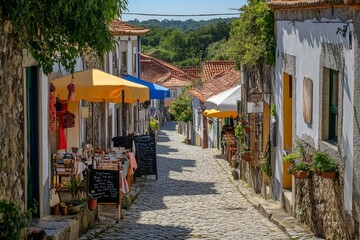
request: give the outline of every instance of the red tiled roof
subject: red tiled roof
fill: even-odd
[[[203,74],[202,79],[203,81],[207,81],[211,79],[214,75],[219,73],[227,69],[234,67],[235,63],[234,61],[206,61],[204,62],[203,63]]]
[[[147,55],[142,53],[141,54],[140,62],[141,74],[141,78],[148,81],[167,87],[179,87],[191,85],[192,81],[195,77],[187,73],[179,68],[168,63]]]
[[[149,32],[150,30],[143,27],[138,26],[134,26],[119,20],[116,19],[109,24],[109,28],[111,33],[116,36],[129,35],[143,35]]]
[[[344,5],[344,0],[300,0],[290,1],[274,0],[267,4],[273,9],[284,9],[303,8],[307,8],[326,7],[332,7],[335,5]]]
[[[189,74],[194,76],[199,79],[201,78],[201,70],[200,66],[184,66],[186,67],[181,67],[181,71],[182,70]]]
[[[241,78],[240,72],[236,70],[233,68],[225,70],[212,79],[206,82],[205,82],[201,85],[196,87],[191,90],[189,90],[189,93],[203,102],[210,97],[226,90],[230,88],[234,87],[240,83],[240,76]]]
[[[161,79],[158,80],[157,83],[165,87],[183,87],[191,85],[191,84],[193,82],[189,81],[189,79],[181,77],[182,76],[177,76],[172,73],[168,73],[166,76]]]

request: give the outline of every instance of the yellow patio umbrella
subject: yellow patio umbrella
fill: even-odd
[[[74,101],[85,100],[91,102],[105,102],[122,103],[122,91],[124,91],[124,102],[128,103],[132,103],[137,101],[142,102],[149,100],[149,90],[146,86],[135,83],[97,69],[88,69],[90,70],[81,71],[58,78],[51,81],[56,87],[55,95],[63,100],[67,100],[69,91],[67,87],[72,81],[75,86]]]
[[[220,111],[213,109],[209,110],[206,114],[206,116],[210,118],[215,118],[213,117],[218,118],[231,117],[235,117],[237,116],[237,112],[235,111]],[[206,112],[205,110],[204,114]]]

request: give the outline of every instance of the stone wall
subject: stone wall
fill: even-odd
[[[22,63],[22,52],[17,42],[12,33],[12,28],[9,22],[4,20],[2,6],[0,3],[0,199],[5,199],[13,201],[25,208],[25,178],[24,147],[24,87]]]
[[[343,179],[341,174],[335,180],[325,179],[312,173],[308,179],[296,179],[295,188],[295,200],[294,213],[297,218],[311,227],[314,232],[318,235],[326,238],[327,239],[354,239],[355,233],[355,226],[352,217],[344,211],[343,202],[344,197],[343,194]]]

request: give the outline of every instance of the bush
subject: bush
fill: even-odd
[[[0,225],[2,228],[0,234],[0,239],[17,240],[21,239],[22,230],[29,225],[32,215],[32,213],[37,211],[36,206],[35,206],[27,211],[22,211],[20,207],[14,203],[9,201],[4,200],[0,200],[0,214],[2,214],[2,218],[0,221]]]

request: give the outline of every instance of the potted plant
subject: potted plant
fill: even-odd
[[[241,141],[245,140],[244,139],[244,134],[243,132],[244,128],[242,124],[240,123],[239,122],[235,128],[234,133],[237,139]]]
[[[149,123],[150,129],[151,134],[155,134],[157,130],[161,129],[160,128],[158,121],[155,119],[151,119]]]
[[[59,215],[59,212],[60,208],[59,204],[57,204],[52,207],[51,208],[51,214],[54,215]]]
[[[60,205],[62,215],[68,215],[68,207],[65,202],[61,202]]]
[[[332,179],[336,178],[337,173],[339,169],[339,166],[337,162],[329,156],[328,161],[324,162],[320,167],[320,171],[322,172],[321,176],[324,178],[328,179]]]
[[[252,159],[251,155],[251,151],[249,147],[248,149],[248,147],[245,143],[241,145],[241,158],[245,161],[250,162]]]
[[[271,163],[270,162],[268,156],[264,157],[263,157],[260,163],[260,168],[263,173],[263,176],[264,184],[268,186],[270,185],[270,178],[272,175]]]
[[[95,211],[97,206],[97,198],[92,196],[90,193],[88,196],[88,207],[90,211]]]
[[[242,125],[244,130],[245,130],[246,134],[249,134],[250,132],[250,127],[248,122],[245,117],[242,117],[240,121],[241,125]]]
[[[294,164],[296,160],[300,159],[300,154],[296,153],[291,153],[283,157],[284,161],[290,163],[290,164]]]
[[[85,188],[85,182],[75,177],[70,178],[72,179],[66,181],[64,184],[65,188],[71,193],[72,199],[72,200],[79,199],[79,195],[81,190]]]
[[[307,162],[299,160],[300,161],[296,161],[293,165],[293,173],[294,177],[298,178],[299,179],[307,178],[309,174],[309,171],[311,167],[311,164]]]
[[[327,161],[328,155],[328,154],[319,150],[315,152],[313,156],[313,164],[312,169],[315,173],[316,175],[321,176],[322,174],[321,170],[320,169],[323,164]]]

